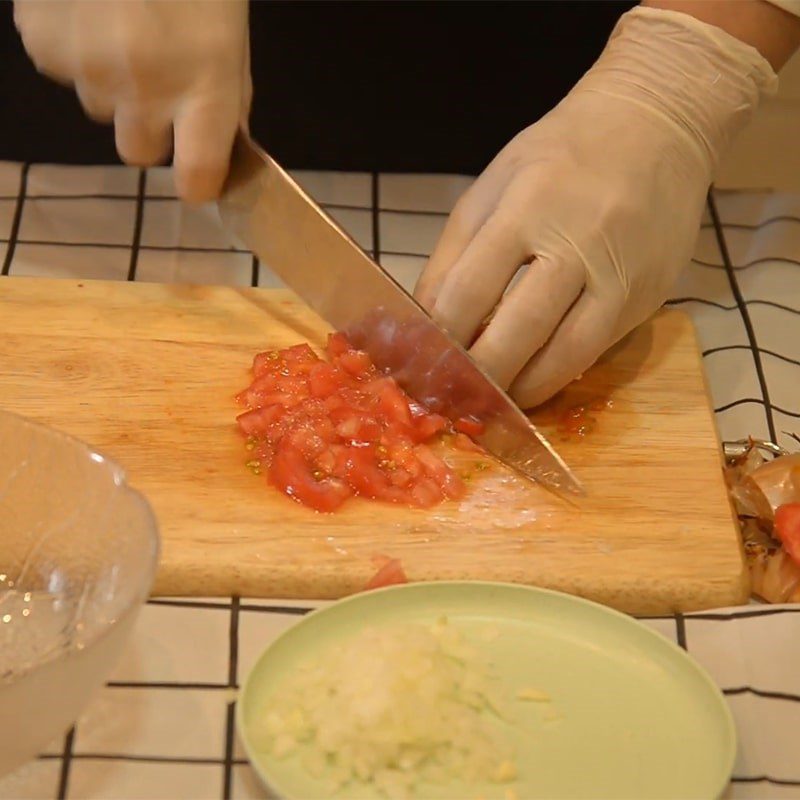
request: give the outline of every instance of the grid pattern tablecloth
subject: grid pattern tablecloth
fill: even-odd
[[[233,718],[236,687],[265,646],[309,609],[300,603],[230,599],[224,600],[153,600],[145,606],[128,651],[109,682],[66,740],[54,742],[39,759],[0,783],[0,798],[237,798],[264,797],[235,740]],[[721,439],[761,436],[796,450],[800,424],[800,194],[717,193],[709,205],[694,257],[669,301],[692,315],[698,329]],[[0,272],[10,281],[14,275],[270,286],[281,283],[250,254],[232,249],[211,208],[189,209],[176,201],[169,170],[0,164]],[[737,798],[800,798],[800,607],[751,607],[649,620],[645,622],[689,651],[722,687],[737,721],[740,749],[730,796]],[[314,173],[299,173],[297,177],[331,214],[406,287],[411,289],[457,197],[471,182],[467,177]]]

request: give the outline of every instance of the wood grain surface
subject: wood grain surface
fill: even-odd
[[[258,351],[308,341],[316,348],[324,343],[327,327],[288,291],[11,277],[0,280],[0,406],[75,434],[124,466],[133,485],[149,497],[159,521],[164,550],[154,594],[211,596],[224,595],[332,599],[360,590],[374,572],[378,554],[400,558],[411,580],[475,579],[529,583],[577,594],[631,613],[656,614],[741,603],[748,595],[747,574],[721,471],[721,459],[692,324],[681,312],[663,312],[629,336],[572,387],[534,415],[586,487],[588,496],[573,506],[495,465],[479,471],[464,453],[452,456],[469,475],[470,490],[464,500],[424,512],[355,499],[334,515],[316,514],[277,493],[244,467],[248,455],[235,428],[233,395],[247,384],[252,357]],[[565,410],[589,404],[586,433],[578,435],[561,431]]]

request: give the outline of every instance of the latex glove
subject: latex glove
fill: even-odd
[[[622,16],[599,60],[556,108],[509,143],[459,201],[416,288],[417,299],[464,345],[470,344],[486,317],[497,310],[469,351],[525,409],[541,403],[588,369],[605,350],[658,309],[693,252],[707,191],[720,155],[749,117],[763,94],[775,91],[776,77],[770,65],[752,48],[718,29],[676,12],[638,8]],[[532,262],[512,284],[512,279],[524,263]]]
[[[164,161],[173,145],[176,189],[185,200],[200,202],[216,197],[227,172],[232,141],[239,123],[247,118],[251,97],[247,0],[54,0],[15,0],[14,18],[27,52],[39,71],[67,85],[73,85],[87,113],[97,121],[114,122],[117,151],[126,163],[147,166]]]

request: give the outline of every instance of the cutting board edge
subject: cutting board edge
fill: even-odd
[[[722,482],[725,487],[725,496],[732,527],[738,548],[739,556],[744,572],[749,598],[751,590],[749,570],[736,507],[725,482],[724,474],[726,466],[723,445],[716,422],[716,414],[708,375],[706,369],[700,369],[700,375],[704,391],[708,413],[716,437],[717,445],[716,452]],[[703,363],[703,349],[700,342],[697,329],[691,316],[686,312],[679,309],[668,309],[681,315],[687,320],[695,352],[701,364]]]
[[[532,576],[509,575],[508,571],[442,572],[436,575],[421,576],[409,575],[409,582],[432,582],[454,580],[471,580],[530,585],[584,598],[629,614],[639,616],[658,616],[701,611],[744,604],[750,596],[749,572],[743,562],[741,568],[711,580],[689,579],[662,584],[655,591],[649,577],[644,575],[624,580],[617,576],[613,588],[588,581],[579,586],[573,581],[538,579]],[[198,568],[195,564],[169,565],[170,573],[164,576],[160,568],[151,591],[151,597],[246,597],[255,599],[335,601],[361,592],[376,570],[365,561],[363,570],[355,566],[345,570],[329,569],[326,575],[310,571],[305,575],[288,570],[282,575],[272,570],[267,578],[266,571],[238,568],[224,577]]]

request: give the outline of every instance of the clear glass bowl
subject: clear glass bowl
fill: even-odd
[[[32,758],[74,723],[94,691],[105,682],[122,648],[140,608],[150,592],[159,556],[159,534],[154,514],[144,497],[127,485],[122,469],[77,439],[0,410],[0,776]]]

